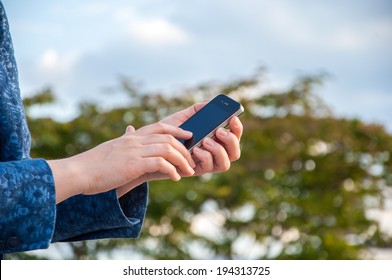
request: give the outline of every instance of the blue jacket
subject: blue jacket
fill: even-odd
[[[2,2],[0,0],[0,254],[37,249],[47,248],[51,242],[62,241],[71,241],[106,238],[135,238],[139,236],[147,206],[148,187],[146,183],[134,189],[129,193],[118,199],[115,190],[91,196],[80,195],[72,197],[56,205],[54,181],[51,170],[44,159],[30,159],[30,136],[20,95],[16,65],[8,23]]]

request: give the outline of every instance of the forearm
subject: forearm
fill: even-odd
[[[110,171],[110,164],[101,159],[96,157],[95,149],[68,158],[48,161],[47,162],[52,171],[56,194],[56,204],[57,204],[71,197],[81,194],[88,194],[90,195],[108,191],[116,188],[117,196],[120,197],[124,195],[137,186],[147,181],[142,176],[128,182],[124,181],[120,186],[117,182],[110,182],[119,174],[116,174],[115,170]],[[101,162],[105,164],[96,164]],[[98,192],[99,189],[103,190]]]

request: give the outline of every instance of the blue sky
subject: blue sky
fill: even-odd
[[[125,75],[143,83],[146,88],[167,90],[213,80],[227,80],[231,78],[252,74],[256,68],[262,65],[268,68],[266,83],[269,88],[281,89],[290,85],[298,75],[316,73],[321,70],[329,72],[333,76],[319,92],[339,116],[358,117],[367,121],[385,124],[392,132],[392,1],[384,0],[311,1],[223,0],[206,1],[155,0],[125,1],[77,0],[59,1],[37,0],[30,3],[20,0],[3,0],[10,22],[19,70],[22,95],[27,96],[46,86],[52,86],[62,101],[49,112],[62,119],[71,116],[76,110],[75,102],[95,99],[104,102],[103,95],[113,103],[113,98],[102,94],[104,88],[117,85],[119,76]]]

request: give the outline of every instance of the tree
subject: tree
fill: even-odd
[[[48,158],[58,158],[81,152],[111,138],[122,134],[127,124],[132,124],[137,127],[156,121],[169,114],[190,105],[196,101],[208,99],[220,92],[231,95],[240,100],[246,109],[241,118],[245,128],[242,143],[242,156],[227,173],[208,175],[197,178],[184,178],[179,182],[163,181],[151,183],[149,204],[145,224],[140,238],[136,240],[109,240],[80,242],[62,245],[71,247],[71,258],[96,258],[100,256],[112,257],[120,247],[134,252],[134,258],[177,259],[213,258],[234,259],[254,258],[281,259],[344,259],[371,258],[367,249],[371,247],[382,247],[391,242],[391,237],[382,232],[377,221],[371,219],[368,214],[371,209],[383,209],[392,181],[391,166],[392,136],[380,125],[364,123],[356,119],[343,119],[334,117],[327,105],[316,94],[318,88],[326,78],[324,74],[299,78],[291,88],[282,92],[264,92],[260,89],[262,75],[258,74],[251,77],[225,83],[211,83],[188,89],[176,95],[144,92],[125,79],[121,83],[131,102],[125,106],[104,112],[97,104],[85,104],[81,106],[80,115],[69,123],[60,123],[50,119],[28,119],[33,137],[33,155]],[[52,94],[48,91],[33,100],[27,100],[28,107],[43,101],[52,101]],[[18,255],[27,258],[33,255]]]

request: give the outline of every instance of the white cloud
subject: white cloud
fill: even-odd
[[[42,55],[40,61],[40,68],[44,70],[52,70],[57,66],[58,62],[58,54],[56,50],[52,49],[47,49]]]
[[[170,22],[164,19],[157,18],[157,19],[144,20],[140,20],[132,22],[129,27],[129,31],[131,35],[138,40],[144,43],[155,45],[155,44],[162,45],[183,44],[188,42],[190,38],[181,28]]]
[[[54,77],[60,77],[65,74],[72,70],[72,68],[79,59],[79,54],[76,52],[70,52],[66,54],[60,55],[58,51],[54,49],[50,48],[45,50],[41,56],[38,62],[38,68],[40,72],[44,75],[48,75]]]
[[[132,39],[144,44],[154,46],[179,45],[188,43],[192,37],[188,33],[179,26],[162,17],[148,17],[140,15],[134,10],[128,8],[126,9],[122,9],[115,13],[114,17],[121,25],[125,26],[126,34]]]

